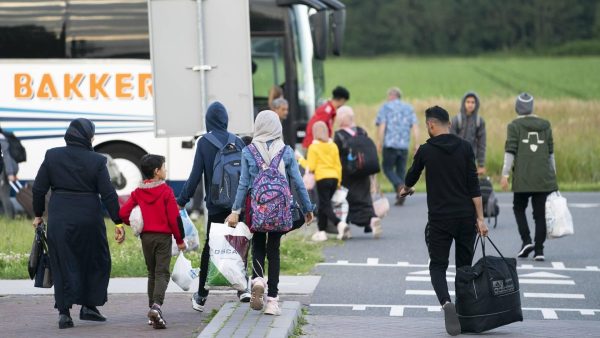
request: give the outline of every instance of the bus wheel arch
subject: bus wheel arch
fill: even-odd
[[[110,155],[114,160],[125,179],[125,185],[122,187],[117,187],[117,193],[120,195],[129,195],[139,184],[143,177],[140,170],[141,158],[148,153],[142,148],[132,143],[124,141],[112,141],[108,142],[102,143],[95,147],[95,152],[104,153]]]

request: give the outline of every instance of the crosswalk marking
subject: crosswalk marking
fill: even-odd
[[[565,266],[563,262],[553,262],[551,263],[553,268],[558,269],[565,269]]]
[[[585,297],[583,294],[579,294],[557,293],[534,293],[524,292],[524,297],[529,298],[544,298],[565,299],[585,299]]]
[[[536,272],[532,273],[524,274],[519,275],[519,277],[536,278],[571,278],[568,276],[546,272]]]
[[[367,258],[367,265],[375,265],[379,264],[379,258]]]
[[[575,282],[572,280],[563,280],[541,279],[531,279],[523,278],[518,280],[520,284],[533,284],[556,285],[575,285]],[[431,280],[429,276],[407,276],[405,280],[411,282],[430,282]],[[455,282],[455,277],[450,276],[446,277],[447,281],[452,283]]]
[[[379,267],[402,268],[429,268],[428,264],[414,264],[404,261],[399,261],[395,263],[379,263],[379,258],[373,258],[372,257],[363,263],[358,263],[350,262],[347,260],[339,260],[335,262],[330,262],[318,263],[317,266],[334,266],[357,267]],[[597,266],[587,266],[584,268],[571,268],[567,267],[561,262],[554,262],[553,266],[538,266],[531,264],[523,264],[516,267],[519,270],[558,271],[592,272],[600,272],[600,268]],[[455,265],[449,265],[449,269],[455,269]],[[377,259],[377,262],[374,261]]]
[[[544,319],[558,319],[558,315],[555,310],[549,309],[542,309],[541,311]]]

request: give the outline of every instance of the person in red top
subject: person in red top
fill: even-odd
[[[336,115],[337,109],[344,105],[350,99],[350,93],[345,87],[337,86],[332,92],[332,99],[328,101],[324,104],[317,108],[314,114],[309,121],[306,127],[306,133],[302,144],[304,149],[307,149],[312,144],[313,140],[312,126],[318,121],[322,121],[327,124],[330,138],[333,134],[333,125]]]
[[[186,246],[183,240],[184,234],[183,226],[176,200],[173,191],[165,182],[167,171],[165,167],[165,156],[148,154],[141,158],[141,171],[145,178],[140,187],[133,191],[129,199],[121,208],[119,214],[125,224],[130,225],[130,215],[133,208],[139,205],[141,210],[143,221],[143,229],[140,235],[141,239],[143,252],[148,272],[148,293],[150,310],[148,314],[149,322],[156,329],[167,328],[161,309],[170,277],[170,270],[172,238],[173,235],[179,249],[184,250]]]

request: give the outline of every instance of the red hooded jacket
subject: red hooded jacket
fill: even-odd
[[[333,125],[336,115],[336,110],[331,101],[327,101],[326,103],[317,108],[316,112],[311,118],[308,123],[306,127],[306,131],[304,139],[302,145],[306,150],[311,145],[313,141],[313,137],[312,128],[314,124],[318,121],[322,121],[326,123],[328,128],[330,138],[333,134]]]
[[[120,209],[119,215],[124,223],[130,225],[129,219],[132,209],[139,204],[142,214],[144,225],[142,233],[150,232],[157,233],[173,234],[177,244],[183,243],[182,230],[181,232],[182,225],[178,206],[172,189],[163,181],[153,181],[149,180],[143,182],[140,187],[133,191],[128,201]]]

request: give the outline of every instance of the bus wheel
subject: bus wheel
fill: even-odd
[[[124,178],[124,183],[116,187],[117,194],[120,196],[125,195],[129,195],[132,191],[136,189],[143,178],[140,168],[141,159],[146,153],[144,150],[133,145],[120,143],[116,144],[101,145],[96,148],[97,152],[110,155],[113,159],[119,170]]]

